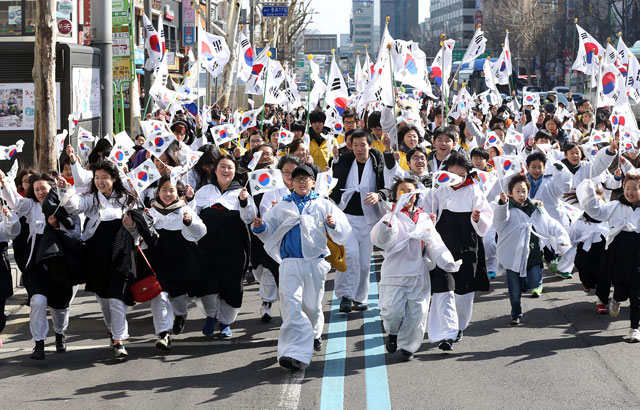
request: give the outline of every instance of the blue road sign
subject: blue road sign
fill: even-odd
[[[263,6],[262,11],[262,16],[265,17],[287,17],[288,15],[288,6]]]

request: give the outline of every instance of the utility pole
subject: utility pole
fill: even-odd
[[[212,18],[211,13],[211,0],[206,0],[206,25],[205,23],[206,30],[209,34],[211,31],[211,22]],[[206,105],[210,105],[211,101],[211,78],[208,72],[206,75],[206,94],[205,101]]]
[[[55,169],[57,165],[57,150],[55,142],[56,128],[56,104],[55,73],[57,33],[56,18],[56,0],[38,0],[36,4],[36,26],[34,56],[34,63],[32,75],[34,81],[35,101],[34,150],[34,165],[37,170],[48,170]]]
[[[92,19],[91,30],[91,37],[93,45],[101,50],[100,66],[101,99],[102,109],[102,135],[106,134],[110,136],[113,132],[113,76],[112,31],[112,7],[111,2],[103,1],[93,1],[91,4],[91,15],[96,17]]]
[[[144,101],[145,107],[149,107],[149,99],[151,98],[150,94],[150,90],[152,83],[152,73],[144,70],[144,83],[145,99]],[[153,21],[153,15],[152,0],[144,0],[144,12],[151,21]],[[149,57],[148,52],[145,47],[145,62]],[[162,30],[161,26],[158,30]],[[147,34],[145,31],[145,39]]]
[[[253,48],[255,45],[254,38],[255,18],[254,14],[255,6],[255,0],[250,0],[250,42]]]

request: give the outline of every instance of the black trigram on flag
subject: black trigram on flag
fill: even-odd
[[[475,42],[476,44],[480,44],[484,39],[484,38],[483,34],[481,34],[476,37]]]
[[[335,91],[341,89],[341,83],[339,78],[334,78],[334,79],[331,86],[331,91]]]
[[[582,40],[586,40],[588,37],[587,33],[586,32],[582,32],[581,34],[580,32],[580,37]]]
[[[382,99],[382,88],[379,88],[374,94],[375,97],[377,101],[381,101]]]
[[[241,47],[244,48],[248,46],[249,45],[249,41],[247,39],[243,39],[241,42]]]
[[[213,47],[217,53],[221,53],[222,52],[222,48],[221,41],[219,40],[215,40],[212,44]]]

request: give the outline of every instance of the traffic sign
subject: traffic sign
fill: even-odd
[[[288,17],[288,6],[263,6],[262,9],[262,16],[265,17]]]

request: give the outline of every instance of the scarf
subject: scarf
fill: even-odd
[[[542,176],[536,180],[535,180],[531,177],[530,173],[527,173],[527,177],[531,185],[531,189],[529,195],[530,198],[535,197],[536,194],[539,187],[540,187],[543,180],[543,176]]]
[[[572,174],[575,174],[580,168],[581,164],[579,161],[577,165],[573,165],[569,162],[567,158],[565,158],[561,160],[561,161],[568,169]]]
[[[185,206],[186,205],[184,201],[183,200],[179,200],[167,206],[163,205],[160,201],[153,200],[151,204],[153,208],[161,214],[163,215],[167,215],[173,212],[174,210],[179,209]]]
[[[294,192],[290,194],[283,197],[283,201],[294,202],[297,206],[300,213],[301,213],[305,205],[310,201],[315,199],[319,197],[318,193],[312,190],[308,195],[302,196]]]

